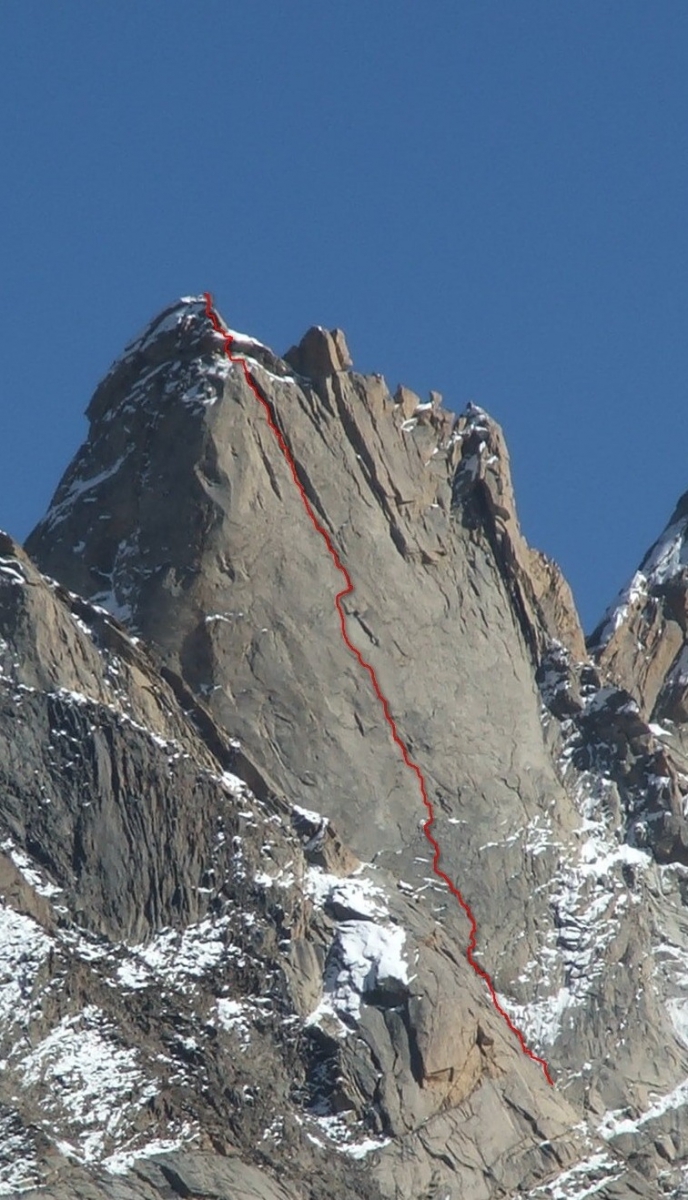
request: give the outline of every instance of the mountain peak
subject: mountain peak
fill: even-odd
[[[541,1196],[653,1197],[679,1183],[688,1150],[672,1114],[685,1108],[685,1018],[680,997],[688,950],[683,910],[687,851],[679,726],[656,725],[605,665],[589,659],[568,585],[555,563],[529,546],[520,530],[504,433],[480,405],[456,415],[436,391],[427,398],[354,369],[343,332],[313,326],[285,356],[224,324],[205,297],[185,297],[159,314],[114,364],[89,405],[90,431],[27,545],[32,561],[8,540],[0,543],[0,741],[8,766],[0,799],[0,884],[35,922],[34,944],[84,947],[84,929],[102,938],[88,976],[80,958],[57,1018],[47,991],[37,1049],[16,1051],[8,1103],[56,1063],[49,1136],[76,1147],[85,1173],[126,1157],[129,1200],[157,1200],[168,1193],[229,1195],[242,1190],[270,1200],[395,1200],[408,1196],[470,1195]],[[151,1098],[147,1109],[133,1102],[95,1139],[82,1093],[61,1064],[78,1037],[132,1067],[120,1091]],[[682,569],[685,512],[677,510],[675,526],[642,567],[653,605]],[[121,1194],[98,1175],[98,1200]],[[64,1200],[81,1186],[70,1167]]]
[[[195,296],[188,296],[182,297],[165,308],[147,324],[141,333],[136,336],[126,345],[122,357],[126,357],[133,353],[141,350],[164,333],[189,328],[193,322],[205,317],[206,303],[205,298],[202,294]]]
[[[186,297],[164,309],[126,348],[97,389],[87,411],[91,424],[89,436],[60,483],[48,512],[27,543],[48,570],[71,579],[72,587],[135,623],[130,572],[151,574],[160,559],[195,563],[201,550],[195,530],[201,510],[211,525],[227,507],[221,499],[225,479],[233,492],[251,490],[266,468],[261,411],[247,384],[241,363],[253,372],[284,428],[299,470],[309,477],[309,489],[323,511],[330,502],[317,494],[313,432],[326,439],[333,487],[344,497],[361,474],[375,504],[381,506],[392,543],[400,554],[438,563],[446,553],[446,540],[457,504],[473,510],[500,551],[502,568],[519,595],[524,634],[535,648],[541,633],[575,643],[574,656],[581,657],[581,640],[565,586],[526,545],[518,527],[508,454],[501,431],[484,410],[472,403],[459,418],[445,408],[437,391],[426,402],[402,385],[392,397],[382,376],[355,374],[343,331],[313,325],[283,359],[254,337],[231,329],[219,315],[211,322],[205,296]],[[551,587],[561,595],[555,606],[565,619],[545,617]],[[277,487],[272,466],[264,479],[271,492]],[[97,527],[91,521],[95,505],[100,515]],[[166,516],[160,512],[160,496],[165,497]],[[245,453],[237,460],[236,447],[243,444]],[[226,351],[227,334],[232,338],[230,356]]]

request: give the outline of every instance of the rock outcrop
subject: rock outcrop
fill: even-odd
[[[19,1167],[0,1161],[0,1178],[65,1200],[72,1194],[147,1200],[169,1195],[255,1196],[258,1200],[539,1197],[678,1197],[688,1152],[688,1059],[683,976],[688,962],[682,768],[657,714],[649,672],[588,655],[571,594],[556,564],[528,546],[519,528],[503,434],[474,404],[461,414],[353,368],[342,332],[314,328],[283,358],[247,335],[215,329],[201,296],[172,305],[127,348],[90,401],[90,432],[23,553],[7,540],[0,549],[2,836],[7,956],[18,943],[14,921],[32,923],[22,994],[7,992],[11,1010],[0,1030],[10,1073],[0,1109]],[[425,780],[444,872],[466,896],[477,923],[477,961],[494,982],[505,1020],[465,956],[472,931],[466,912],[434,871],[417,777],[404,762],[369,677],[343,640],[335,601],[342,579],[305,510],[300,490],[355,586],[342,600],[348,637],[375,672],[400,737]],[[87,1082],[73,1041],[120,1063],[121,1084]],[[523,1049],[513,1028],[552,1071],[554,1087]],[[677,659],[667,614],[657,640]]]
[[[644,716],[659,721],[667,719],[683,725],[688,714],[688,654],[686,650],[688,627],[688,550],[685,545],[688,526],[688,492],[680,500],[666,528],[644,557],[638,569],[604,616],[590,638],[590,649],[600,667],[635,697]]]
[[[326,378],[334,373],[346,370],[353,365],[343,331],[339,329],[328,331],[317,325],[309,329],[298,345],[293,347],[284,355],[285,361],[295,369],[297,373],[314,381]]]

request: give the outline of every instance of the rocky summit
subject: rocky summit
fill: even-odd
[[[229,329],[204,296],[184,298],[160,314],[111,367],[88,405],[89,434],[24,548],[0,534],[0,1194],[58,1200],[502,1200],[651,1200],[688,1195],[688,500],[682,498],[667,528],[586,644],[570,589],[555,563],[529,546],[520,531],[503,432],[477,405],[457,415],[436,391],[426,399],[356,370],[343,331],[313,327],[281,357],[255,338]]]

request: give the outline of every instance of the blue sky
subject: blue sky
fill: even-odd
[[[209,0],[131,0],[123,2],[4,0],[0,6],[0,131],[3,165],[0,232],[0,525],[22,539],[45,509],[60,475],[87,430],[82,413],[99,378],[138,328],[178,295],[210,290],[227,321],[283,351],[313,323],[344,327],[356,366],[426,393],[432,387],[458,412],[471,399],[489,410],[506,428],[524,532],[563,566],[589,629],[634,567],[688,484],[687,438],[688,340],[688,7],[683,0],[555,3],[551,0],[349,0],[345,3]]]

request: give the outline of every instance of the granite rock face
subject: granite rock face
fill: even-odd
[[[504,1123],[490,1165],[514,1183],[532,1174],[542,1156],[533,1128],[546,1132],[556,1162],[571,1162],[582,1142],[571,1106],[548,1088],[485,999],[484,989],[416,891],[354,857],[328,820],[281,797],[176,675],[156,668],[148,651],[105,612],[41,576],[5,534],[0,545],[2,836],[0,844],[0,1035],[2,1042],[0,1185],[6,1195],[39,1184],[39,1195],[129,1197],[196,1195],[280,1198],[422,1194],[446,1174],[477,1195],[487,1194],[481,1173],[465,1166],[475,1136],[464,1127],[470,1114],[493,1111]],[[453,1143],[454,1166],[438,1169],[425,1142],[440,1137]]]
[[[650,597],[663,614],[641,667],[622,646],[623,620],[612,619],[618,652],[599,635],[590,658],[568,586],[554,563],[528,546],[519,528],[503,432],[474,404],[457,417],[442,402],[354,371],[344,335],[314,327],[285,357],[210,318],[204,298],[191,296],[162,313],[112,367],[89,404],[90,431],[24,552],[8,540],[0,548],[0,830],[8,963],[22,939],[13,922],[31,922],[24,993],[0,992],[2,1052],[11,1068],[0,1111],[13,1152],[0,1161],[0,1187],[37,1186],[43,1196],[345,1198],[679,1197],[688,1156],[686,845],[680,699],[660,701],[682,652],[681,598]],[[404,762],[368,673],[344,641],[334,598],[344,586],[324,534],[355,585],[341,600],[347,636],[375,674],[402,742],[425,781],[442,870],[470,905],[476,924],[476,959],[495,986],[501,1013],[467,958],[471,921],[433,866],[419,777]],[[78,1040],[120,1063],[121,1083],[90,1078],[71,1045]]]
[[[323,379],[336,372],[348,369],[353,365],[343,330],[335,329],[329,332],[320,327],[315,326],[310,328],[298,344],[284,354],[285,361],[291,365],[299,374],[312,380]]]

